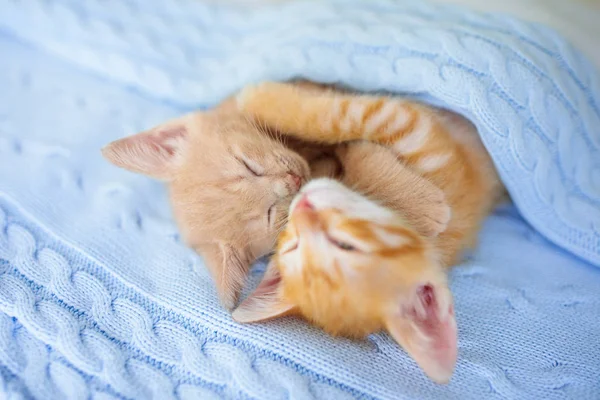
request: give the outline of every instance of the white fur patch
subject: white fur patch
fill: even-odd
[[[318,209],[334,208],[343,211],[347,216],[385,223],[391,218],[395,218],[395,214],[391,211],[383,207],[348,188],[338,181],[330,179],[323,178],[313,180],[303,187],[302,192],[306,194],[313,205]]]
[[[280,198],[287,197],[290,193],[290,191],[286,183],[282,180],[277,180],[273,185],[273,189],[275,194]]]
[[[410,242],[410,239],[403,235],[395,234],[389,232],[383,229],[375,227],[373,231],[379,240],[383,243],[388,246],[397,248],[402,246]]]
[[[421,149],[425,144],[429,135],[431,127],[430,121],[424,118],[419,118],[412,133],[403,137],[394,144],[393,147],[400,155],[407,155],[415,152]]]
[[[351,102],[348,109],[348,118],[353,122],[352,126],[360,126],[366,109],[365,104],[364,104],[356,100]]]
[[[386,121],[392,117],[396,112],[397,114],[399,108],[397,103],[390,101],[385,103],[380,110],[371,116],[369,118],[366,122],[364,128],[366,137],[369,138],[378,131]]]
[[[398,131],[405,130],[408,123],[410,122],[411,114],[407,112],[405,108],[402,103],[398,102],[393,102],[396,109],[395,117],[385,129],[386,134],[391,136],[397,133]]]
[[[425,156],[419,160],[417,164],[417,168],[423,172],[431,172],[441,168],[445,165],[451,157],[451,153],[446,153],[444,154],[437,154],[433,155]]]
[[[345,134],[349,134],[355,126],[360,126],[363,117],[365,112],[365,104],[362,103],[356,100],[349,103],[348,109],[345,115],[341,115],[341,99],[337,99],[335,104],[338,116],[339,115],[340,120],[340,131]]]

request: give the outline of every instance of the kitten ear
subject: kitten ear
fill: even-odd
[[[196,248],[203,258],[207,267],[213,278],[222,305],[228,310],[232,310],[236,302],[246,280],[250,264],[249,256],[244,249],[238,249],[228,244],[209,243],[198,246]]]
[[[103,156],[109,161],[115,165],[128,170],[160,179],[167,180],[171,177],[174,169],[181,161],[183,151],[187,143],[188,137],[188,130],[183,117],[146,131],[112,142],[102,149]]]
[[[295,311],[295,306],[284,301],[281,297],[281,277],[278,269],[275,263],[271,261],[268,266],[261,282],[252,294],[246,298],[232,314],[234,320],[241,323],[247,323],[263,321],[290,314]]]
[[[442,285],[425,284],[417,287],[410,299],[405,302],[386,318],[385,324],[388,331],[391,335],[409,354],[432,380],[438,383],[447,383],[453,373],[457,357],[457,330],[450,290]]]

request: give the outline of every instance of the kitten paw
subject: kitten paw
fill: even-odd
[[[410,225],[422,235],[428,237],[435,237],[445,230],[451,218],[451,209],[446,200],[445,194],[441,189],[419,174],[406,166],[387,148],[368,142],[354,142],[344,145],[338,145],[335,152],[345,170],[343,179],[346,184],[379,201],[383,204],[402,214]]]

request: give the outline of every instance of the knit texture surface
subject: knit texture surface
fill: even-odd
[[[600,89],[600,75],[576,50],[550,29],[502,16],[431,5],[424,1],[342,0],[289,3],[250,8],[208,5],[196,0],[7,0],[0,2],[0,392],[14,399],[600,399]],[[463,113],[475,122],[516,205],[500,207],[485,223],[478,248],[451,274],[459,333],[459,360],[452,383],[441,387],[428,381],[410,358],[385,334],[375,334],[362,342],[332,338],[296,318],[255,325],[237,325],[220,307],[202,260],[180,242],[163,184],[113,167],[102,159],[99,150],[105,144],[191,110],[210,107],[248,83],[295,77],[345,85],[359,90],[401,93]],[[259,277],[261,265],[252,274]]]

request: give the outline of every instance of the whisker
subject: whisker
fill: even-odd
[[[259,236],[254,235],[250,238],[249,238],[245,244],[247,246],[258,241],[260,241],[270,236],[277,238],[286,227],[287,225],[288,219],[287,217],[277,222],[273,229],[274,233],[268,233],[263,235],[259,235]]]

